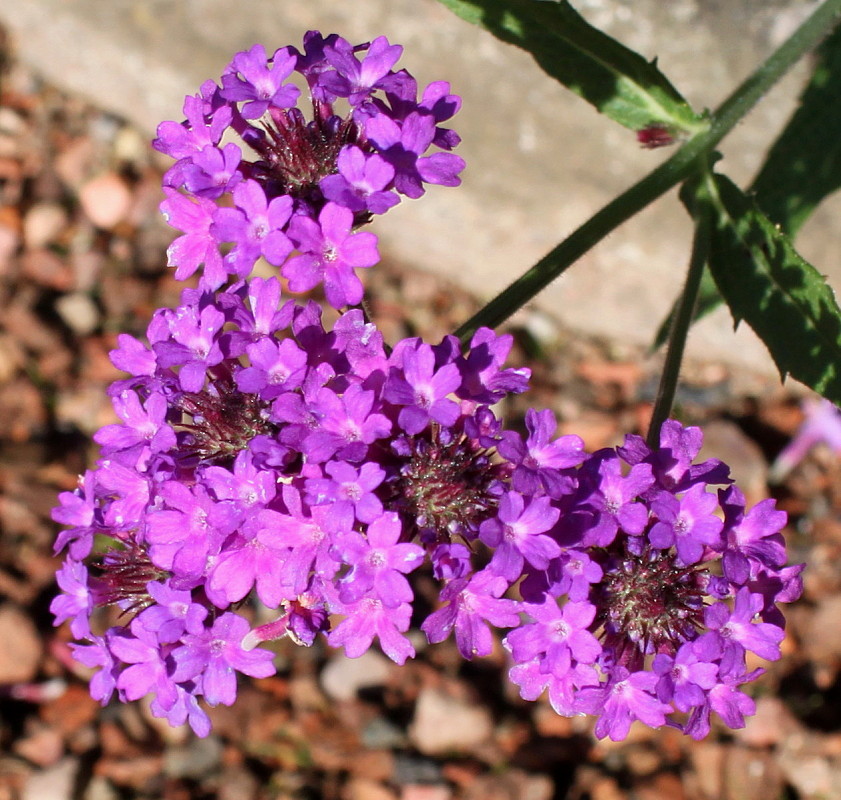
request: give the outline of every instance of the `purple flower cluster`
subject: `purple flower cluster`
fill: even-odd
[[[129,701],[153,692],[153,710],[176,724],[188,719],[199,734],[209,730],[198,697],[211,705],[234,702],[236,670],[257,677],[272,673],[271,653],[257,645],[283,634],[310,645],[319,633],[354,657],[375,641],[398,664],[415,654],[407,632],[415,593],[406,576],[424,565],[440,583],[440,606],[420,624],[431,643],[453,634],[464,658],[489,654],[493,628],[512,628],[503,641],[514,661],[510,678],[533,700],[545,690],[559,714],[598,714],[597,734],[622,739],[634,719],[661,726],[675,710],[689,713],[683,729],[696,737],[706,734],[712,710],[736,727],[753,702],[737,688],[758,673],[746,671],[745,652],[777,659],[784,624],[775,604],[798,596],[800,567],[785,567],[784,516],[767,500],[749,512],[720,462],[691,463],[701,444],[700,430],[668,422],[655,452],[633,435],[619,449],[587,454],[576,435],[553,438],[557,422],[550,411],[527,413],[527,436],[502,429],[490,406],[509,393],[526,390],[528,371],[502,368],[511,340],[480,329],[465,354],[452,336],[435,346],[407,338],[388,352],[376,327],[352,308],[325,331],[317,304],[281,303],[278,278],[254,278],[221,293],[185,289],[180,307],[156,311],[147,331],[148,345],[123,334],[112,360],[131,375],[113,386],[113,403],[121,422],[99,430],[100,460],[75,492],[62,494],[55,518],[67,526],[56,546],[69,552],[52,610],[81,640],[79,659],[102,668],[94,682],[94,695],[105,702],[114,691]],[[131,622],[96,633],[90,620],[96,608],[112,604],[123,610]],[[240,610],[248,597],[277,612],[276,619],[252,630]],[[518,583],[521,601],[505,596]]]
[[[527,570],[520,588],[526,618],[503,640],[515,663],[509,675],[525,699],[535,699],[545,690],[558,714],[598,714],[595,735],[621,741],[635,719],[654,727],[669,723],[698,739],[709,733],[711,712],[716,712],[730,728],[743,727],[745,715],[753,713],[755,703],[737,688],[761,674],[762,669],[746,670],[746,653],[751,652],[766,660],[778,660],[785,623],[776,603],[793,601],[802,593],[801,566],[788,567],[782,534],[787,516],[766,499],[747,512],[743,495],[729,480],[727,467],[717,460],[693,464],[703,440],[700,430],[669,420],[663,426],[658,450],[650,450],[639,436],[627,435],[623,447],[592,453],[577,472],[574,487],[555,499],[560,512],[552,537],[561,552],[543,569]],[[714,494],[708,487],[722,485]]]
[[[304,38],[304,53],[291,46],[279,49],[269,58],[261,44],[236,55],[221,77],[221,86],[208,80],[198,95],[185,98],[185,123],[163,122],[153,146],[177,160],[164,179],[165,200],[160,207],[168,223],[183,233],[168,248],[169,262],[180,280],[203,268],[200,287],[214,291],[228,281],[247,277],[260,257],[278,268],[293,292],[306,292],[322,284],[329,303],[336,308],[360,303],[363,291],[354,269],[371,267],[379,261],[376,235],[356,229],[400,202],[400,195],[415,199],[425,194],[424,184],[457,186],[464,161],[450,152],[460,141],[456,132],[440,126],[459,110],[461,98],[450,93],[448,82],[431,83],[418,98],[418,85],[409,72],[392,70],[403,50],[383,37],[356,47],[339,37],[311,31]],[[302,92],[292,80],[297,75],[309,88],[312,114],[310,119],[296,106]],[[237,137],[246,149],[228,139]]]
[[[701,447],[701,431],[667,421],[657,450],[631,435],[621,447],[588,454],[578,435],[557,436],[552,411],[528,411],[523,434],[503,428],[492,407],[506,396],[527,390],[529,370],[504,367],[512,339],[481,328],[464,351],[451,335],[435,346],[413,337],[389,346],[360,308],[345,310],[328,329],[315,302],[282,301],[280,279],[248,277],[258,256],[280,264],[293,289],[325,280],[327,300],[340,309],[358,296],[350,266],[367,246],[352,229],[399,193],[417,197],[421,180],[447,183],[458,171],[451,155],[420,156],[431,142],[450,148],[455,135],[435,127],[459,106],[444,84],[430,86],[418,105],[413,79],[390,70],[401,51],[382,38],[360,48],[312,32],[302,55],[286,47],[267,62],[261,47],[238,55],[222,79],[185,105],[190,125],[163,124],[157,146],[180,158],[166,180],[187,189],[192,198],[171,189],[164,207],[173,219],[194,220],[172,247],[180,278],[205,265],[198,288],[184,289],[179,306],[155,311],[143,341],[121,334],[111,361],[129,375],[110,388],[118,421],[99,430],[100,459],[60,501],[53,518],[64,526],[55,548],[66,553],[52,610],[57,624],[69,621],[77,660],[96,670],[90,692],[103,703],[151,696],[151,712],[206,736],[211,726],[204,707],[235,702],[237,673],[259,678],[274,674],[273,653],[261,644],[282,636],[308,646],[320,635],[355,658],[376,642],[399,665],[416,653],[407,632],[419,605],[409,575],[423,569],[438,585],[438,603],[419,625],[431,643],[452,636],[465,659],[490,654],[498,629],[512,661],[510,677],[526,700],[547,694],[558,714],[596,714],[596,736],[623,739],[634,719],[655,726],[672,723],[696,738],[707,734],[713,711],[735,728],[754,705],[739,688],[762,671],[746,667],[746,653],[777,659],[785,621],[776,605],[799,596],[801,567],[785,567],[784,514],[766,500],[749,511],[720,461],[693,462]],[[292,107],[299,90],[285,81],[294,69],[307,78],[316,116],[309,124]],[[230,125],[261,158],[249,164],[219,138]],[[331,157],[329,169],[307,173],[292,152]],[[367,195],[351,177],[387,173]],[[331,104],[345,97],[351,114],[339,119]],[[330,250],[332,268],[317,259]],[[227,192],[232,204],[214,203]]]

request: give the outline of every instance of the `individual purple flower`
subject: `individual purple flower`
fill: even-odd
[[[335,508],[327,506],[313,506],[307,514],[299,493],[293,486],[285,485],[282,493],[288,514],[266,509],[263,513],[265,520],[264,535],[265,541],[278,549],[284,547],[288,548],[279,567],[279,584],[290,600],[307,590],[312,573],[324,580],[332,579],[340,565],[333,555],[333,543],[342,535],[351,529],[354,521],[352,511],[347,508]]]
[[[326,632],[329,628],[327,601],[318,580],[313,580],[310,588],[294,598],[282,602],[282,613],[278,617],[251,630],[242,641],[242,647],[246,650],[252,649],[261,643],[278,639],[287,635],[296,645],[311,647],[318,634]]]
[[[230,242],[235,245],[225,258],[225,263],[230,272],[240,277],[248,276],[260,255],[275,266],[281,266],[292,251],[293,245],[284,231],[292,213],[293,203],[291,196],[282,196],[269,201],[261,186],[255,180],[246,180],[234,187],[233,192],[234,208],[222,208],[216,212],[211,233],[220,242]]]
[[[641,437],[634,435],[626,435],[624,445],[616,450],[628,464],[635,465],[644,461],[651,463],[655,477],[660,487],[674,493],[679,493],[698,483],[719,484],[728,484],[732,482],[727,466],[717,459],[711,459],[696,465],[692,462],[700,451],[703,440],[703,435],[699,427],[685,427],[675,420],[666,420],[661,427],[659,448],[652,451]]]
[[[102,494],[108,494],[111,499],[102,513],[102,524],[113,533],[120,531],[130,531],[136,529],[137,521],[142,517],[151,497],[149,477],[145,474],[111,459],[104,459],[99,462],[99,472],[97,476],[97,485]],[[69,555],[74,556],[72,547]]]
[[[551,496],[556,498],[569,492],[573,479],[562,471],[578,465],[586,458],[583,441],[577,435],[568,435],[552,440],[557,427],[556,417],[551,410],[536,411],[530,408],[526,413],[525,422],[529,435],[524,443],[519,435],[511,431],[505,433],[498,446],[499,453],[516,466],[511,480],[513,488],[525,494],[535,494],[541,489]]]
[[[641,535],[649,520],[649,508],[637,500],[655,483],[650,465],[646,463],[637,464],[624,476],[620,460],[612,453],[602,452],[594,455],[581,471],[581,491],[585,506],[594,512],[595,518],[589,527],[585,537],[588,544],[607,546],[612,542],[620,529],[631,535]]]
[[[299,89],[293,84],[283,84],[296,67],[297,57],[287,48],[278,49],[274,54],[269,67],[264,47],[258,43],[249,50],[238,53],[234,58],[227,73],[221,77],[223,86],[221,94],[225,99],[237,102],[246,101],[242,109],[243,116],[247,119],[255,119],[261,117],[270,106],[278,108],[287,108],[295,104],[300,93]]]
[[[310,407],[318,423],[318,427],[307,436],[302,445],[302,449],[311,461],[322,462],[334,456],[351,461],[361,461],[371,443],[390,434],[392,423],[384,414],[372,413],[376,396],[374,392],[363,389],[360,384],[353,384],[340,396],[326,387],[319,390]]]
[[[755,704],[752,698],[740,691],[738,687],[757,678],[764,672],[760,669],[746,672],[743,660],[737,659],[722,665],[716,684],[709,691],[703,705],[694,707],[684,727],[684,732],[697,740],[704,738],[710,731],[710,712],[715,711],[729,728],[736,730],[745,727],[744,716],[755,714]]]
[[[385,388],[384,396],[388,401],[402,406],[398,416],[398,424],[408,434],[419,434],[432,420],[446,426],[454,423],[460,414],[458,405],[448,397],[461,383],[458,367],[451,363],[436,369],[434,352],[430,346],[419,341],[414,346],[410,345],[402,350],[403,362],[402,374],[393,369]]]
[[[438,580],[449,581],[467,576],[472,571],[471,556],[471,551],[466,545],[457,543],[439,544],[430,555],[430,559],[433,569],[433,575]]]
[[[353,233],[353,212],[329,201],[318,215],[318,222],[304,215],[294,216],[289,224],[288,235],[300,253],[286,261],[281,270],[283,276],[288,279],[290,289],[295,292],[308,291],[323,282],[326,300],[335,308],[358,304],[362,298],[362,284],[353,272],[354,268],[367,268],[375,265],[379,260],[376,235],[365,232]]]
[[[244,511],[253,512],[269,504],[274,498],[277,492],[277,477],[273,470],[262,469],[256,465],[253,455],[250,451],[244,450],[237,455],[231,469],[215,465],[210,466],[204,469],[201,476],[203,482],[212,493],[217,500],[234,500]]]
[[[231,320],[240,330],[233,332],[239,335],[232,341],[251,343],[271,335],[290,326],[296,305],[291,302],[281,305],[281,286],[277,277],[273,276],[267,279],[254,277],[241,286],[236,294],[227,293],[219,296],[220,301],[230,300],[231,304],[230,314]],[[232,355],[239,356],[246,349],[242,346],[234,349]]]
[[[177,642],[185,632],[198,635],[203,629],[203,622],[209,611],[204,605],[193,602],[190,591],[174,590],[165,583],[151,582],[146,585],[146,590],[154,603],[142,611],[138,616],[139,624],[149,631],[156,634],[161,644]]]
[[[480,326],[471,339],[469,349],[466,356],[457,362],[462,375],[462,384],[456,392],[460,398],[479,403],[488,404],[496,403],[511,394],[523,393],[527,388],[531,370],[524,368],[502,368],[514,343],[511,334],[499,335],[489,328]],[[458,341],[453,337],[447,337],[454,344]]]
[[[739,691],[737,687],[756,678],[761,671],[757,670],[747,674],[743,668],[726,672],[719,683],[710,690],[709,697],[709,703],[711,710],[715,711],[730,728],[735,730],[745,727],[744,717],[754,714],[756,709],[754,700],[743,692]]]
[[[211,722],[205,711],[199,706],[197,694],[199,688],[192,680],[176,684],[177,698],[170,708],[164,708],[156,697],[150,702],[149,709],[152,715],[157,718],[165,718],[171,726],[176,727],[188,724],[197,736],[203,738],[209,735],[211,728]]]
[[[319,185],[326,199],[355,212],[368,212],[372,214],[382,214],[401,201],[399,196],[389,189],[395,173],[394,168],[376,153],[366,154],[358,146],[348,145],[340,153],[337,160],[338,173],[329,175],[323,178]]]
[[[760,565],[774,569],[781,567],[785,564],[785,542],[780,532],[786,523],[787,515],[777,509],[774,499],[767,499],[759,503],[746,514],[744,494],[736,487],[731,486],[719,491],[720,501],[725,513],[724,533],[725,543],[722,565],[725,576],[734,584],[745,585]]]
[[[657,654],[652,663],[652,671],[660,677],[656,689],[658,698],[665,703],[673,702],[678,709],[685,712],[704,703],[706,699],[706,693],[716,685],[719,671],[717,664],[708,662],[701,658],[693,642],[685,642],[674,657],[664,653]]]
[[[194,679],[207,703],[212,706],[221,704],[231,706],[236,698],[236,672],[259,678],[272,676],[276,671],[272,662],[274,654],[259,647],[247,650],[242,647],[242,641],[250,630],[248,622],[237,614],[228,611],[216,619],[210,629],[206,629],[197,635],[189,634],[183,637],[183,645],[173,650],[172,657],[175,663],[174,678],[180,682]]]
[[[522,610],[533,620],[507,633],[504,644],[518,664],[540,657],[541,671],[561,675],[572,665],[567,653],[575,663],[594,664],[602,651],[602,646],[588,629],[596,614],[596,607],[589,602],[568,602],[559,607],[557,599],[547,595],[542,604],[524,604]]]
[[[112,398],[114,410],[124,423],[104,426],[94,436],[94,440],[112,453],[123,463],[130,467],[139,466],[141,469],[152,455],[170,450],[176,445],[176,438],[174,430],[166,421],[168,406],[166,398],[160,393],[152,393],[143,404],[135,391],[125,391]]]
[[[154,693],[163,708],[170,708],[177,701],[177,690],[172,675],[174,665],[170,662],[168,650],[163,649],[156,635],[146,629],[136,619],[130,624],[130,629],[110,629],[106,637],[108,645],[113,655],[128,665],[120,673],[117,679],[116,686],[128,700],[137,700],[150,693]]]
[[[331,34],[325,37],[318,30],[310,30],[305,33],[303,38],[304,54],[298,53],[296,70],[305,77],[312,93],[312,97],[320,102],[331,102],[336,97],[326,92],[319,84],[320,77],[324,72],[333,69],[325,57],[325,47],[335,47],[341,39],[337,34]]]
[[[776,483],[781,482],[805,457],[812,448],[820,443],[827,445],[835,454],[841,453],[841,412],[831,401],[821,398],[817,399],[807,398],[802,404],[804,419],[791,441],[778,454],[770,469],[769,480]]]
[[[671,706],[658,700],[654,693],[659,678],[651,672],[639,671],[631,673],[623,667],[618,667],[615,671],[613,679],[602,689],[583,689],[582,694],[588,699],[596,699],[598,706],[604,707],[594,729],[595,736],[600,739],[608,736],[613,742],[625,739],[634,720],[639,720],[651,727],[657,728],[665,724],[667,715],[672,711]]]
[[[319,78],[319,84],[330,93],[338,97],[346,97],[352,106],[360,105],[376,88],[387,88],[389,84],[388,78],[394,65],[402,54],[402,46],[390,44],[385,36],[380,36],[371,42],[361,62],[355,57],[353,49],[341,38],[324,47],[324,54],[327,60],[336,70],[323,73]]]
[[[146,516],[145,539],[149,546],[149,555],[155,565],[185,577],[201,578],[204,574],[209,555],[215,555],[225,538],[232,533],[241,518],[233,503],[217,502],[211,497],[204,485],[199,483],[190,486],[175,480],[165,481],[158,490],[158,500],[155,507]]]
[[[494,549],[494,554],[488,568],[513,583],[522,573],[525,561],[538,570],[545,570],[552,559],[560,555],[561,547],[556,541],[546,534],[556,523],[560,515],[560,510],[550,505],[551,501],[547,496],[533,498],[526,506],[524,495],[511,491],[501,497],[497,516],[483,521],[479,529],[479,537],[486,544]]]
[[[233,189],[242,180],[242,175],[237,169],[243,156],[241,150],[235,143],[228,143],[221,148],[208,146],[192,156],[189,161],[181,168],[179,176],[187,190],[193,195],[214,200]]]
[[[252,365],[237,372],[234,379],[240,391],[258,394],[266,400],[270,400],[285,392],[297,389],[302,385],[307,373],[307,355],[292,339],[286,338],[278,342],[268,337],[247,346],[246,352]]]
[[[470,577],[456,579],[447,584],[441,592],[441,600],[448,604],[433,612],[422,624],[421,628],[431,643],[443,641],[453,630],[459,652],[467,659],[490,654],[493,646],[493,641],[489,625],[497,627],[516,627],[520,621],[517,602],[501,597],[508,585],[504,578],[483,571]]]
[[[423,91],[421,101],[417,100],[417,83],[412,76],[406,75],[400,84],[387,93],[388,107],[380,101],[375,101],[376,105],[396,120],[403,120],[411,113],[416,111],[431,115],[437,125],[452,118],[461,109],[461,97],[450,92],[450,83],[446,81],[437,81],[428,85]],[[451,129],[436,127],[433,144],[445,150],[452,150],[461,140],[457,133]]]
[[[336,611],[346,616],[328,635],[327,642],[331,647],[344,647],[346,655],[351,658],[357,658],[369,649],[375,638],[379,639],[381,649],[391,660],[400,665],[416,654],[410,641],[403,634],[408,630],[411,618],[411,606],[407,603],[401,604],[394,608],[386,607],[379,598],[365,597],[354,603],[348,604],[335,603]]]
[[[225,321],[224,315],[214,305],[207,305],[200,309],[192,305],[181,305],[175,313],[165,315],[171,334],[171,341],[159,342],[153,346],[158,358],[158,362],[161,367],[180,366],[179,383],[182,390],[186,392],[198,392],[205,383],[208,368],[220,363],[224,357],[219,345],[218,338]]]
[[[88,638],[91,643],[82,645],[71,643],[70,647],[74,659],[88,668],[100,668],[92,677],[90,683],[90,693],[93,699],[99,701],[104,707],[109,702],[116,688],[117,678],[119,674],[119,667],[106,640],[98,636],[92,636]]]
[[[164,121],[157,127],[157,135],[152,144],[155,149],[177,159],[189,158],[200,152],[206,147],[218,145],[224,132],[231,122],[232,114],[230,107],[222,106],[215,109],[208,108],[207,98],[201,95],[193,96],[187,95],[183,105],[183,111],[186,121],[182,124],[170,121]],[[219,88],[210,80],[209,87],[211,94]]]
[[[461,158],[450,153],[437,153],[427,157],[423,157],[435,137],[435,120],[431,116],[414,111],[399,124],[382,112],[365,120],[365,133],[369,140],[376,146],[382,157],[395,168],[394,185],[398,192],[416,200],[424,194],[423,182],[448,186],[458,186],[461,182],[457,174],[464,169],[465,163]]]
[[[364,523],[371,523],[383,514],[383,506],[381,501],[373,491],[382,483],[386,475],[385,471],[375,463],[365,462],[358,469],[352,465],[342,461],[331,461],[325,465],[324,470],[329,477],[311,478],[307,480],[305,485],[307,500],[311,505],[331,504],[334,508],[339,504],[346,504],[351,507],[357,520]]]
[[[805,568],[806,564],[798,564],[776,570],[759,569],[747,585],[751,592],[761,596],[763,600],[763,605],[759,612],[761,620],[777,625],[781,630],[785,630],[785,618],[776,603],[792,603],[801,597],[803,593],[803,584],[802,573]]]
[[[216,557],[208,572],[206,590],[212,602],[221,607],[241,601],[255,588],[260,601],[270,608],[277,608],[284,599],[295,595],[290,586],[285,585],[283,564],[285,559],[291,551],[291,544],[277,533],[275,523],[279,515],[275,510],[263,509],[254,516],[247,518],[238,530],[235,538],[227,542],[223,552]]]
[[[433,144],[445,150],[452,150],[462,140],[457,133],[451,129],[440,127],[440,123],[450,119],[461,109],[461,98],[450,91],[451,87],[449,81],[435,81],[427,86],[423,91],[418,109],[431,114],[437,125]]]
[[[659,521],[653,525],[648,535],[649,540],[654,548],[663,549],[674,545],[683,564],[693,564],[701,559],[705,546],[714,547],[720,544],[720,536],[723,525],[723,521],[712,513],[719,506],[716,496],[706,491],[706,486],[698,484],[685,493],[681,499],[665,493],[652,502],[651,506]]]
[[[751,592],[747,587],[743,587],[736,594],[734,606],[732,612],[724,602],[716,603],[706,608],[704,617],[707,627],[718,634],[722,641],[726,651],[733,652],[734,647],[748,650],[767,660],[776,660],[780,658],[780,643],[784,637],[784,630],[771,623],[753,621],[763,606],[763,596]]]
[[[386,608],[394,608],[413,599],[413,592],[405,576],[423,563],[425,552],[419,545],[401,541],[402,527],[398,515],[392,512],[386,512],[368,525],[364,536],[355,531],[347,531],[336,541],[335,552],[352,569],[339,581],[339,597],[343,603],[353,603],[370,593],[381,601]]]
[[[71,619],[70,629],[74,637],[81,639],[90,637],[90,616],[95,604],[95,599],[89,586],[89,573],[83,562],[68,559],[55,575],[61,593],[51,601],[50,611],[55,617],[53,625],[57,626]]]
[[[51,517],[56,522],[69,527],[59,532],[54,547],[54,553],[57,554],[69,545],[69,557],[76,561],[80,561],[89,555],[93,545],[94,529],[98,506],[96,491],[97,474],[89,469],[79,480],[78,488],[72,492],[61,492],[58,496],[59,505],[52,510]]]
[[[222,285],[226,279],[227,273],[219,248],[219,243],[211,231],[217,206],[209,199],[198,197],[193,200],[168,187],[163,187],[166,198],[161,204],[161,212],[167,223],[184,233],[170,244],[167,250],[168,265],[176,268],[174,273],[176,280],[185,280],[203,266],[202,283],[212,290]]]
[[[603,568],[584,551],[575,549],[568,549],[563,552],[558,564],[561,575],[557,588],[549,591],[557,596],[567,595],[571,601],[582,601],[589,595],[590,587],[600,581],[604,575]]]
[[[109,352],[109,358],[116,368],[135,376],[154,376],[157,366],[156,358],[153,351],[137,339],[129,334],[119,334],[117,338],[118,346]]]
[[[560,657],[560,661],[552,672],[544,671],[542,659],[538,657],[526,662],[514,664],[509,671],[509,680],[519,687],[520,696],[526,700],[537,700],[546,689],[551,707],[559,714],[568,717],[582,714],[579,705],[579,690],[585,688],[598,690],[598,673],[594,667],[584,664],[573,664],[570,650],[564,649]]]

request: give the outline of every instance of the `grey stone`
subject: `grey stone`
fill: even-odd
[[[437,689],[428,687],[421,691],[417,701],[413,720],[409,729],[410,740],[420,752],[426,755],[437,755],[455,752],[463,753],[470,752],[483,743],[489,740],[493,731],[493,724],[488,708],[449,695]]]
[[[168,777],[199,779],[220,768],[223,751],[223,746],[218,737],[212,736],[203,739],[197,738],[191,739],[187,744],[179,746],[171,746],[165,750],[163,771]]]
[[[461,189],[434,188],[420,203],[404,202],[375,225],[386,258],[456,277],[481,296],[488,298],[525,270],[609,200],[668,156],[669,152],[640,150],[633,134],[606,119],[544,75],[528,55],[461,21],[434,0],[358,0],[354,2],[249,0],[246,10],[241,0],[25,0],[0,0],[0,18],[12,30],[19,55],[54,83],[80,93],[151,132],[160,119],[180,119],[183,94],[194,93],[202,80],[218,76],[234,51],[262,41],[268,49],[299,41],[308,28],[336,31],[357,42],[382,34],[406,46],[402,63],[422,81],[448,79],[465,102],[454,126],[465,138],[459,152],[468,163]],[[657,55],[661,68],[697,109],[715,106],[818,5],[806,0],[635,0],[580,0],[574,4],[585,17],[651,59]],[[690,234],[687,217],[673,193],[624,225],[542,293],[538,305],[573,329],[647,345],[683,281]],[[745,186],[792,108],[809,66],[801,63],[723,143],[722,170]],[[689,355],[733,363],[770,375],[776,374],[763,346],[744,325],[733,337],[729,315],[723,309],[700,324],[690,338]],[[840,207],[837,197],[816,213],[802,234],[802,252],[838,286],[841,268],[837,261],[841,231],[833,222]]]
[[[376,717],[365,725],[361,733],[362,745],[368,750],[387,749],[394,749],[405,746],[407,738],[404,729],[396,725],[383,717]]]

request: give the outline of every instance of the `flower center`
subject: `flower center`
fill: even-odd
[[[253,177],[263,183],[270,198],[286,194],[303,199],[312,199],[318,196],[318,184],[321,179],[337,171],[336,165],[339,152],[346,144],[365,144],[360,127],[350,118],[344,119],[334,114],[330,104],[313,100],[313,119],[309,122],[297,108],[287,110],[271,109],[269,117],[262,121],[262,130],[253,127],[244,137],[249,145],[260,155],[261,160],[252,165]]]
[[[92,565],[97,576],[91,583],[98,606],[117,605],[122,609],[124,614],[136,614],[155,602],[146,589],[149,582],[162,579],[167,573],[153,565],[145,549],[133,540],[123,549],[112,550],[95,559]]]
[[[450,441],[444,441],[440,427],[434,424],[431,430],[410,440],[410,451],[396,481],[397,503],[424,537],[437,542],[451,541],[454,535],[469,539],[475,538],[479,523],[497,506],[498,498],[495,490],[506,467],[492,463],[489,452],[465,436],[457,435]]]
[[[266,419],[265,410],[269,406],[256,395],[239,391],[230,379],[216,379],[205,389],[197,393],[183,393],[174,403],[182,411],[187,419],[173,427],[183,435],[178,451],[206,462],[226,462],[232,460],[238,452],[248,447],[249,442],[258,434],[276,434],[276,427]]]
[[[677,566],[673,551],[645,550],[639,554],[625,552],[607,568],[601,586],[605,611],[600,620],[604,627],[604,639],[612,645],[620,660],[630,669],[640,668],[645,655],[655,653],[674,654],[683,642],[694,639],[703,617],[703,596],[707,573],[692,566]]]

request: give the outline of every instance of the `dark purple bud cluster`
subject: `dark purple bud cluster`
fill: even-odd
[[[801,567],[785,567],[784,515],[768,500],[749,511],[720,461],[693,463],[701,445],[701,431],[668,421],[655,451],[633,435],[620,448],[588,454],[577,435],[556,436],[552,411],[528,411],[525,436],[504,429],[491,408],[507,395],[527,390],[528,370],[503,367],[512,339],[481,328],[464,352],[453,336],[434,346],[412,337],[389,346],[360,309],[345,309],[328,330],[315,303],[281,302],[281,281],[248,276],[260,255],[278,266],[294,288],[310,288],[323,279],[328,299],[339,311],[362,296],[351,268],[368,246],[353,229],[398,193],[421,194],[420,181],[455,182],[454,155],[421,156],[430,142],[449,149],[458,137],[436,127],[459,107],[445,84],[432,84],[418,104],[413,78],[390,70],[401,51],[382,38],[358,48],[315,33],[307,35],[304,55],[286,47],[267,61],[261,47],[238,55],[221,80],[185,103],[188,125],[161,125],[157,146],[180,159],[166,177],[171,187],[164,211],[188,223],[170,251],[180,278],[205,265],[198,289],[184,289],[179,307],[155,311],[144,342],[123,334],[111,360],[129,375],[110,389],[118,419],[95,434],[102,455],[74,492],[63,493],[53,518],[64,525],[55,549],[67,552],[52,610],[58,624],[69,620],[77,660],[96,669],[90,692],[102,702],[152,696],[151,712],[206,736],[211,726],[203,706],[234,703],[237,671],[256,678],[274,674],[273,653],[260,645],[281,635],[308,646],[320,635],[355,658],[375,643],[398,664],[415,655],[408,631],[416,598],[409,574],[426,569],[439,584],[439,604],[420,624],[430,643],[453,636],[465,659],[490,653],[495,629],[509,629],[502,642],[512,657],[510,677],[527,700],[547,694],[558,714],[596,714],[596,735],[623,739],[632,721],[677,725],[695,738],[707,733],[712,712],[736,728],[754,704],[739,688],[762,671],[746,668],[746,653],[778,659],[784,621],[776,605],[799,596]],[[308,81],[315,115],[309,123],[293,107],[299,90],[285,81],[295,69]],[[245,163],[236,145],[217,146],[229,126],[259,155]],[[360,188],[353,175],[389,175]],[[343,118],[333,108],[340,97],[351,109]]]

